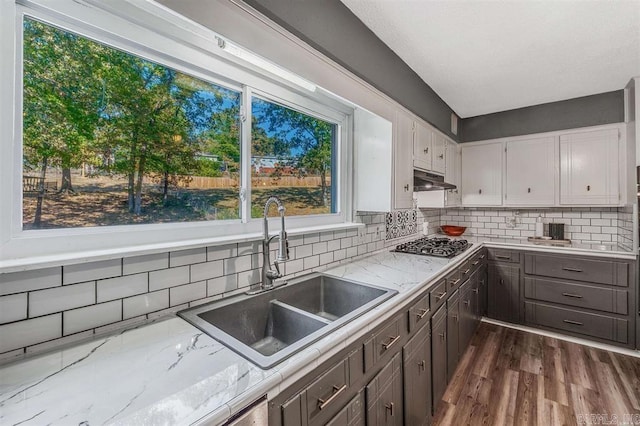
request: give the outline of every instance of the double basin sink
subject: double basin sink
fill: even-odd
[[[397,291],[320,274],[312,274],[292,281],[287,285],[255,295],[242,295],[181,311],[178,315],[237,353],[264,369],[270,368],[393,296]]]

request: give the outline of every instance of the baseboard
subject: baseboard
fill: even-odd
[[[613,345],[593,341],[550,331],[538,329],[531,327],[509,323],[484,317],[482,317],[482,322],[501,326],[544,336],[566,341],[603,350],[609,351],[613,352],[638,358],[640,358],[640,351],[620,347]]]

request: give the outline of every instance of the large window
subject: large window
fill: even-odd
[[[0,198],[0,268],[53,263],[88,257],[113,258],[125,253],[155,251],[258,238],[261,234],[263,205],[269,195],[279,196],[285,204],[288,230],[343,226],[351,219],[350,130],[353,105],[230,41],[227,45],[218,34],[152,2],[122,1],[115,6],[109,2],[56,2],[32,0],[24,3],[0,2],[0,43],[4,57],[0,64]],[[221,7],[217,12],[239,19],[237,14]],[[277,231],[280,223],[274,220],[270,230]]]

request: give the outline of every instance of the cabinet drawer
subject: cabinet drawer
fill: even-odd
[[[365,426],[365,414],[364,391],[360,391],[334,418],[327,423],[327,426]]]
[[[406,335],[406,324],[403,323],[405,316],[397,316],[389,322],[389,324],[379,331],[374,334],[371,338],[364,343],[364,347],[365,371],[369,371],[375,364],[387,354],[394,352],[403,336],[403,330]]]
[[[430,306],[432,311],[436,311],[439,307],[443,305],[447,298],[447,291],[446,280],[443,279],[434,286],[429,292],[430,296]]]
[[[487,253],[488,260],[495,261],[516,263],[520,262],[520,252],[511,250],[488,248]]]
[[[487,257],[486,253],[484,249],[481,249],[480,251],[473,255],[474,256],[470,259],[470,263],[471,273],[472,273],[479,269],[486,263]]]
[[[629,341],[628,331],[629,325],[627,319],[617,318],[605,315],[591,313],[575,310],[534,302],[525,302],[525,320],[527,324],[539,325],[565,331],[612,341],[626,345]]]
[[[525,257],[525,273],[535,275],[575,280],[619,286],[628,287],[629,264],[623,263],[606,260],[602,260],[579,258],[568,256],[555,256],[532,254],[527,254]]]
[[[343,395],[345,395],[348,385],[348,369],[346,360],[341,362],[332,368],[310,385],[306,390],[306,401],[307,413],[309,424],[324,424],[327,420],[328,415],[324,414],[334,408],[333,413],[335,413],[335,407],[343,406],[345,402]]]
[[[459,287],[462,282],[461,273],[461,267],[458,267],[452,272],[448,274],[445,278],[447,285],[447,290],[450,295]],[[466,263],[463,263],[463,267],[464,265]]]
[[[409,317],[408,326],[410,332],[414,331],[420,328],[423,324],[427,323],[429,319],[431,314],[430,307],[430,297],[429,293],[427,293],[411,306],[408,313]]]
[[[625,315],[628,314],[628,292],[625,290],[621,290],[613,288],[606,288],[589,285],[572,283],[547,279],[532,277],[525,277],[525,298],[550,302]]]

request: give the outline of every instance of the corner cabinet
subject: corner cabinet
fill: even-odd
[[[556,202],[558,167],[559,162],[556,138],[551,137],[506,141],[506,171],[504,204],[510,206],[554,205]]]
[[[576,132],[560,136],[561,181],[560,204],[565,205],[615,205],[620,203],[621,197],[619,182],[619,147],[620,133],[617,128],[594,131]]]
[[[498,206],[502,204],[502,166],[503,142],[491,142],[493,143],[480,144],[468,146],[462,145],[462,167],[461,171],[462,181],[462,204],[466,206]]]
[[[388,120],[362,109],[355,109],[354,114],[354,165],[355,209],[361,211],[386,212],[394,209],[411,208],[413,201],[413,172],[411,167],[413,135],[412,120],[398,110],[395,118],[395,126]]]

